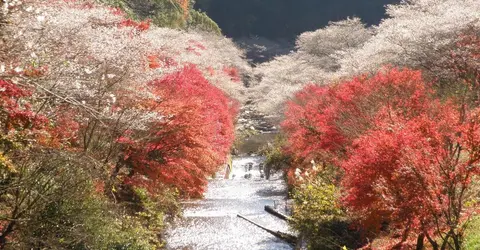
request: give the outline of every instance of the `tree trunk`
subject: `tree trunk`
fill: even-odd
[[[459,235],[455,234],[452,237],[454,241],[455,250],[460,250],[461,248],[460,238]]]
[[[422,250],[424,246],[424,241],[425,235],[422,233],[418,235],[416,246],[416,250]]]
[[[450,236],[451,238],[451,232],[450,232],[446,235],[441,247],[441,250],[446,250],[448,245],[449,245],[449,241],[448,243]]]
[[[0,249],[4,249],[7,243],[7,241],[6,237],[13,232],[14,228],[14,227],[16,223],[15,221],[10,221],[6,227],[5,227],[0,236]]]
[[[431,238],[429,234],[424,232],[424,234],[431,245],[433,250],[438,250],[439,246],[437,242]]]

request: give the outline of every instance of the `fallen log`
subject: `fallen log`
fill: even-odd
[[[274,231],[263,226],[250,220],[243,216],[239,214],[237,214],[237,217],[241,218],[254,225],[262,229],[278,238],[283,240],[288,243],[291,244],[295,245],[297,241],[297,237],[296,236],[285,233],[278,231]]]
[[[267,204],[264,208],[265,211],[270,214],[274,216],[283,220],[287,221],[291,220],[291,217],[288,216],[277,211],[272,207],[268,205]]]

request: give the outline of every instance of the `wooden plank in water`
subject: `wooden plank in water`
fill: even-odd
[[[257,223],[256,223],[249,219],[239,214],[237,214],[237,217],[241,218],[258,227],[273,235],[278,238],[283,240],[290,244],[296,244],[297,240],[297,237],[289,234],[278,231],[274,231],[263,226]]]
[[[292,219],[288,216],[277,211],[272,207],[268,205],[267,204],[264,208],[264,209],[266,212],[271,214],[283,220],[288,221]]]

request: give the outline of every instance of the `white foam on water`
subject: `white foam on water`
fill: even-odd
[[[262,178],[258,165],[264,161],[264,157],[242,157],[233,159],[232,174],[235,178],[224,180],[225,170],[220,171],[215,179],[211,180],[203,200],[185,202],[184,220],[168,230],[167,249],[178,249],[213,250],[217,249],[260,250],[291,250],[293,247],[251,224],[237,217],[240,214],[270,229],[277,231],[289,232],[287,223],[263,211],[265,205],[272,205],[284,202],[286,191],[286,186],[280,174],[273,174],[270,181]],[[253,163],[253,168],[249,171],[247,163]]]

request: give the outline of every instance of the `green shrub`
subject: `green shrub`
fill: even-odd
[[[210,32],[220,35],[221,35],[221,30],[219,27],[206,13],[194,10],[190,10],[190,19],[188,25],[189,28],[194,29]]]
[[[190,3],[189,13],[184,13],[184,11],[177,1],[178,0],[96,0],[102,3],[120,8],[125,11],[130,18],[138,20],[151,19],[154,24],[160,27],[176,28],[181,29],[194,29],[213,33],[221,35],[221,31],[217,24],[210,18],[205,13],[192,9],[193,3]]]
[[[177,193],[167,189],[155,195],[150,195],[144,190],[139,189],[133,192],[129,201],[107,198],[102,191],[102,170],[94,168],[88,157],[82,157],[82,154],[54,151],[29,150],[26,155],[16,160],[14,167],[8,158],[0,157],[0,173],[2,177],[0,183],[0,221],[3,227],[1,233],[8,232],[8,240],[4,249],[108,249],[137,250],[158,249],[164,246],[161,237],[164,231],[164,219],[166,213],[174,215],[178,213],[179,207],[177,200]],[[6,225],[10,225],[11,229],[7,232]]]
[[[38,249],[76,249],[80,250],[87,249],[146,249],[156,249],[156,246],[162,246],[158,240],[152,241],[152,237],[157,237],[153,233],[139,224],[135,218],[122,214],[114,209],[107,201],[93,195],[89,195],[85,197],[78,196],[78,198],[55,202],[50,204],[32,218],[24,225],[25,229],[20,231],[20,241],[19,246]]]
[[[273,170],[278,170],[285,169],[290,166],[290,156],[284,153],[284,149],[283,148],[286,144],[286,139],[283,135],[279,134],[275,138],[274,142],[268,144],[263,148],[261,149],[261,153],[266,156],[265,165]]]
[[[184,17],[185,14],[176,0],[97,0],[98,2],[119,8],[126,12],[129,18],[138,20],[151,19],[154,24],[161,27],[178,28],[186,28],[187,23]]]
[[[139,216],[133,216],[126,213],[122,207],[111,202],[102,194],[95,191],[93,183],[83,171],[74,171],[77,176],[67,175],[60,179],[67,178],[71,180],[69,184],[63,183],[65,189],[58,187],[58,193],[54,190],[48,195],[48,199],[37,204],[37,209],[31,209],[22,222],[17,224],[16,230],[17,234],[14,238],[14,242],[8,247],[11,249],[92,249],[129,249],[136,250],[157,249],[162,246],[159,236],[163,229],[163,216],[156,217],[162,220],[160,228],[157,222],[155,230],[145,226]],[[69,170],[60,173],[60,175],[67,174]]]
[[[345,246],[349,248],[354,248],[358,247],[358,233],[350,228],[351,222],[346,216],[340,205],[338,200],[339,192],[336,186],[320,178],[316,178],[305,183],[295,188],[292,194],[294,201],[294,211],[292,216],[291,225],[294,229],[300,233],[307,242],[309,249],[323,250],[324,249],[340,249]]]
[[[464,249],[469,250],[473,250],[480,249],[480,216],[475,216],[469,223],[465,231],[464,248]]]

